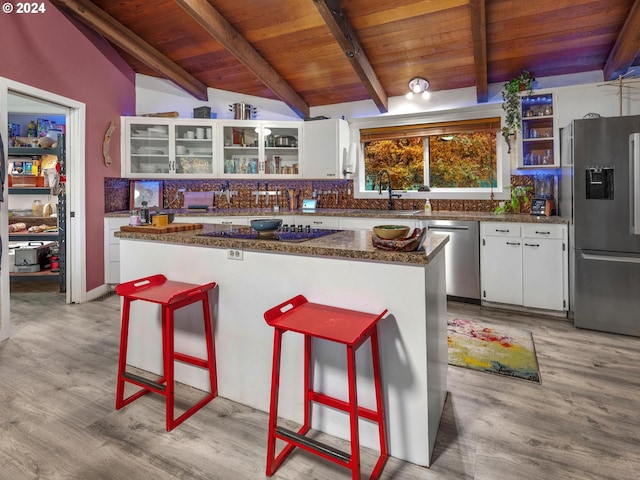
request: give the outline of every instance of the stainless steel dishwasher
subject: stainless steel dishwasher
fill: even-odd
[[[429,233],[440,233],[449,235],[449,241],[445,247],[446,257],[445,261],[446,271],[446,290],[448,298],[473,303],[480,303],[480,256],[479,233],[479,221],[438,220],[424,220],[423,226],[427,228]]]

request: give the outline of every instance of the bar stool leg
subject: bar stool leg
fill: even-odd
[[[212,399],[216,397],[218,392],[217,379],[217,372],[215,350],[215,345],[213,339],[213,331],[211,323],[210,306],[208,294],[205,294],[202,301],[203,309],[204,327],[204,331],[206,339],[207,357],[207,366],[209,371],[210,385],[210,398]]]
[[[313,391],[313,372],[312,349],[312,337],[308,335],[304,335],[304,413],[304,423],[299,433],[302,435],[306,434],[311,428],[311,414],[312,402],[311,395]]]
[[[174,428],[174,340],[174,324],[173,309],[168,306],[162,306],[162,335],[164,366],[165,392],[166,404],[166,430],[169,431]]]
[[[383,403],[382,386],[379,348],[378,337],[378,330],[376,325],[370,338],[372,352],[373,372],[375,391],[377,416],[376,420],[378,424],[380,447],[380,455],[370,477],[372,479],[378,478],[388,458],[386,430],[385,426],[386,422]]]
[[[356,378],[356,364],[355,351],[352,346],[347,346],[347,363],[348,379],[349,401],[350,431],[351,457],[349,462],[352,473],[352,480],[360,480],[360,455],[359,436],[358,413]]]
[[[282,339],[282,329],[274,328],[274,340],[273,359],[269,417],[266,474],[269,478],[275,472],[279,464],[275,459],[276,433],[278,401],[280,370],[280,366]]]
[[[123,302],[123,306],[121,324],[121,329],[120,346],[118,368],[118,372],[116,394],[116,411],[125,405],[124,400],[124,394],[125,382],[123,377],[126,367],[126,362],[128,343],[129,319],[130,309],[130,299],[125,298]]]

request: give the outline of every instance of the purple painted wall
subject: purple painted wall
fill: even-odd
[[[103,249],[104,227],[104,177],[120,177],[120,116],[135,114],[135,75],[108,42],[81,24],[63,14],[49,2],[45,2],[46,13],[30,14],[0,13],[0,44],[2,48],[0,55],[0,76],[63,96],[84,103],[86,107],[85,187],[86,191],[86,283],[88,292],[104,283],[104,253]],[[104,165],[102,151],[104,135],[111,120],[117,126],[111,140],[110,151],[112,163],[108,168]],[[70,191],[74,185],[68,185]]]

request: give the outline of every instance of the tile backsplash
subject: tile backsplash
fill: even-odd
[[[378,199],[357,199],[353,197],[353,180],[282,180],[272,181],[234,180],[184,180],[163,180],[163,208],[176,209],[184,207],[182,191],[193,192],[214,191],[214,205],[218,208],[259,208],[272,207],[276,201],[276,195],[260,195],[256,204],[256,191],[278,191],[278,204],[283,210],[289,207],[287,198],[291,195],[297,197],[300,203],[303,198],[311,198],[315,192],[319,208],[346,209],[387,209],[387,199],[385,195]],[[105,213],[128,210],[130,203],[130,180],[119,178],[105,178]],[[433,211],[455,211],[492,212],[498,204],[498,200],[449,200],[433,199],[431,202]],[[407,210],[423,207],[424,202],[419,199],[394,199],[395,208]],[[512,185],[534,186],[534,176],[514,175],[511,178]],[[529,197],[533,198],[533,187],[528,192]],[[226,191],[232,192],[227,196]]]

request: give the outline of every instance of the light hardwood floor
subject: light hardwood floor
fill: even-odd
[[[119,337],[119,299],[114,297],[81,305],[65,305],[63,295],[50,292],[37,293],[11,292],[13,337],[0,343],[0,480],[57,479],[89,480],[158,479],[260,479],[264,476],[267,415],[219,397],[171,433],[164,431],[164,404],[160,396],[147,396],[120,411],[114,411],[115,377]],[[539,384],[449,366],[448,396],[431,469],[426,469],[391,458],[384,470],[382,479],[486,480],[509,479],[640,479],[640,339],[575,329],[565,321],[450,303],[449,314],[497,325],[507,324],[532,330],[543,382]],[[303,452],[293,454],[273,479],[349,479],[348,471]],[[363,472],[369,474],[376,452],[365,452]],[[187,400],[192,392],[182,388],[181,393]]]

